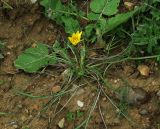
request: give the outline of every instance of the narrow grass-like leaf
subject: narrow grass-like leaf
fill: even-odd
[[[11,113],[1,112],[0,111],[0,116],[5,116]]]

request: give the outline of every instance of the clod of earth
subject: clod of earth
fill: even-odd
[[[52,87],[52,92],[55,93],[59,92],[61,89],[62,88],[58,85]]]
[[[128,76],[129,76],[135,72],[133,67],[128,65],[129,66],[125,66],[123,67],[124,73]]]

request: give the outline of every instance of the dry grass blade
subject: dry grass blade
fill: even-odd
[[[107,126],[105,121],[104,118],[100,105],[98,106],[100,115],[106,129],[107,129]]]

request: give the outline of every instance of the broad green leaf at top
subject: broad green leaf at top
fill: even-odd
[[[135,14],[139,9],[140,8],[137,8],[132,11],[126,13],[118,14],[111,18],[107,20],[105,28],[105,33],[111,31],[112,30],[121,24],[125,22]]]
[[[52,55],[53,58],[52,59],[50,54],[49,56],[49,51],[46,45],[44,44],[36,44],[38,45],[34,48],[29,48],[24,51],[24,53],[17,58],[14,63],[15,67],[19,69],[22,69],[27,72],[32,73],[37,71],[41,68],[49,64],[49,63],[52,64],[56,63],[56,60],[53,54]]]
[[[120,1],[121,0],[93,0],[90,5],[91,10],[96,13],[103,14],[109,16],[114,15],[118,12],[118,8]]]

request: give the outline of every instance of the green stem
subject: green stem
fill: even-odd
[[[67,14],[69,14],[75,16],[81,17],[83,19],[88,21],[89,19],[87,17],[81,16],[75,13],[72,13],[60,10],[56,10],[56,12]]]
[[[85,69],[85,67],[84,69],[85,65],[86,53],[86,49],[85,44],[83,41],[83,45],[80,51],[80,72],[83,76]]]

